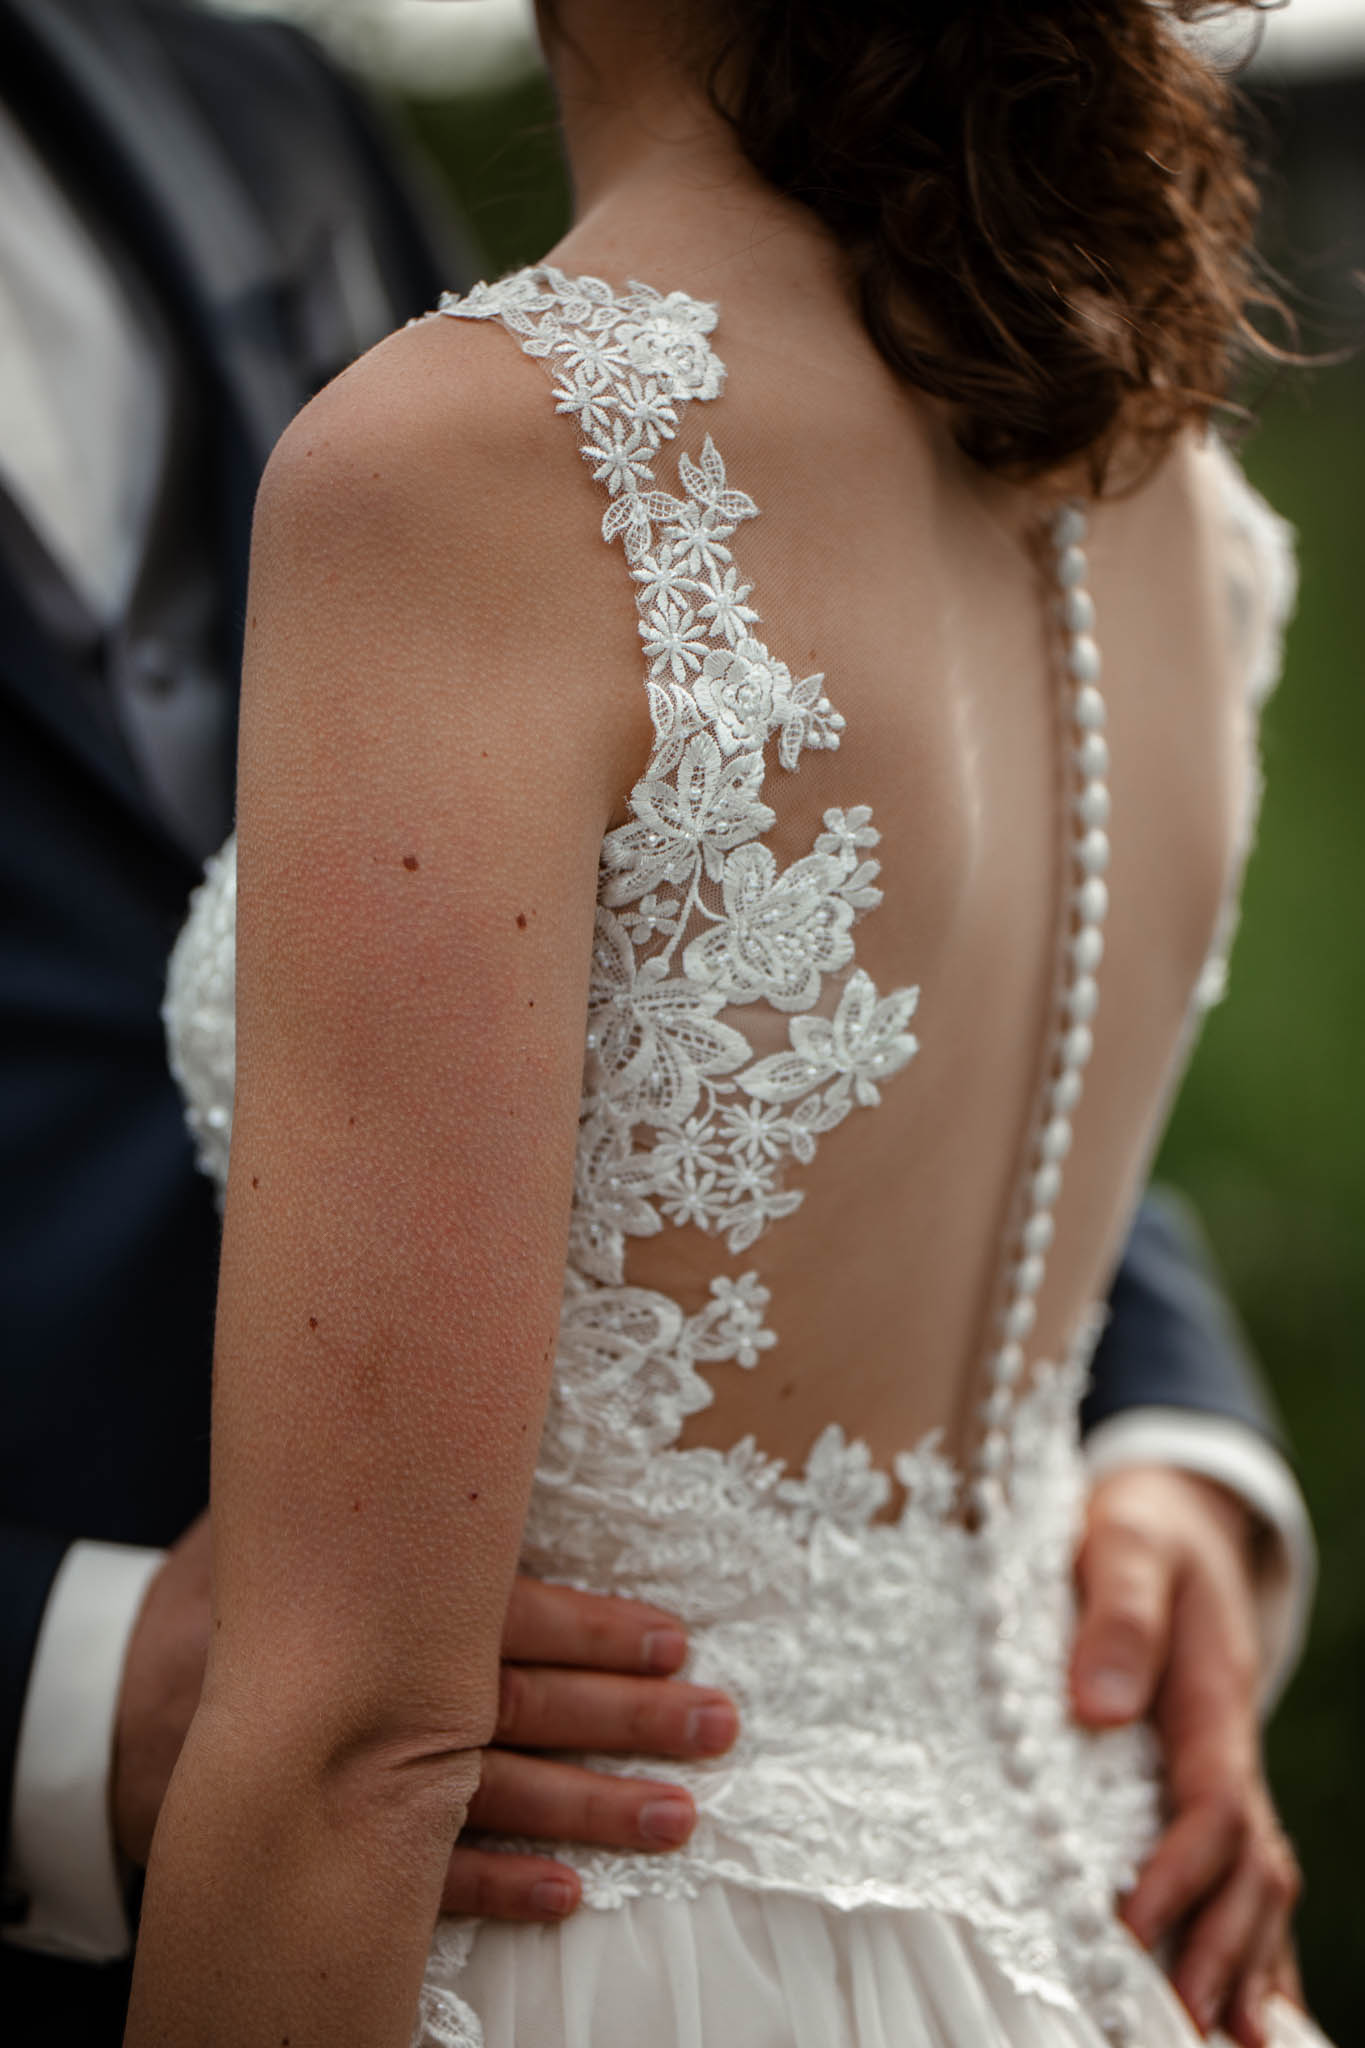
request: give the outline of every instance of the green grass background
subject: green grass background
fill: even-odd
[[[1210,1018],[1161,1155],[1159,1172],[1194,1200],[1288,1424],[1320,1542],[1323,1580],[1306,1657],[1269,1731],[1272,1781],[1308,1878],[1299,1934],[1310,1999],[1339,2048],[1365,2042],[1365,1772],[1365,1377],[1359,1365],[1365,1317],[1365,958],[1358,902],[1365,882],[1365,364],[1281,381],[1243,453],[1250,476],[1300,531],[1303,584],[1283,681],[1264,718],[1267,794],[1227,1002]],[[490,276],[542,254],[563,231],[568,201],[548,93],[536,78],[475,97],[405,109],[414,136],[441,168],[472,227]]]
[[[1365,1375],[1360,1368],[1365,1312],[1365,966],[1360,902],[1365,866],[1365,375],[1358,364],[1279,391],[1244,454],[1251,477],[1300,532],[1302,585],[1282,682],[1264,717],[1267,792],[1226,1003],[1210,1018],[1161,1155],[1159,1171],[1187,1191],[1202,1215],[1243,1319],[1285,1415],[1321,1546],[1322,1583],[1305,1660],[1270,1728],[1271,1781],[1308,1876],[1299,1934],[1309,1992],[1340,2048],[1365,2040],[1365,1772]]]

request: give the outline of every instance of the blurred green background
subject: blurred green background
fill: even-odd
[[[1359,1357],[1365,1322],[1365,958],[1355,893],[1365,887],[1365,689],[1365,363],[1284,376],[1267,396],[1243,457],[1253,479],[1300,531],[1303,583],[1283,682],[1264,719],[1268,789],[1227,1003],[1211,1017],[1160,1160],[1160,1172],[1196,1204],[1286,1419],[1319,1535],[1323,1580],[1307,1655],[1270,1729],[1275,1790],[1308,1876],[1300,1940],[1311,2001],[1340,2048],[1365,2040],[1365,1777],[1358,1752],[1365,1730],[1365,1388]],[[541,255],[564,230],[568,201],[547,89],[534,75],[454,100],[406,103],[403,117],[458,197],[488,276]],[[1323,88],[1298,86],[1264,96],[1279,165],[1268,218],[1271,254],[1304,289],[1327,300],[1306,308],[1306,341],[1341,330],[1354,231],[1365,217],[1365,76]]]
[[[1187,1191],[1200,1212],[1287,1423],[1321,1547],[1321,1583],[1307,1655],[1269,1730],[1272,1784],[1308,1877],[1300,1931],[1306,1980],[1319,2014],[1342,2048],[1365,2039],[1365,1777],[1359,1756],[1365,1721],[1365,1381],[1360,1359],[1365,1317],[1365,958],[1357,892],[1365,885],[1365,689],[1365,371],[1359,363],[1275,395],[1244,455],[1251,477],[1300,531],[1302,586],[1282,683],[1265,716],[1266,801],[1226,1003],[1211,1016],[1160,1159],[1160,1172]]]

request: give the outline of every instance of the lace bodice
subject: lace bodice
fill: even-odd
[[[768,842],[784,780],[838,745],[846,725],[823,673],[799,674],[768,646],[742,565],[742,530],[759,512],[708,433],[697,460],[671,449],[686,407],[718,397],[724,381],[709,304],[542,269],[443,303],[442,315],[501,322],[545,368],[605,499],[603,539],[620,547],[636,592],[654,741],[625,822],[603,840],[586,1030],[583,1098],[559,1345],[523,1553],[529,1571],[665,1604],[693,1630],[693,1676],[737,1696],[744,1735],[726,1759],[683,1769],[702,1817],[686,1852],[665,1859],[575,1851],[589,1906],[656,1890],[683,1896],[711,1879],[818,1894],[837,1905],[927,1904],[970,1917],[1014,1981],[1058,2002],[1085,2001],[1118,2040],[1125,2030],[1122,1947],[1106,1939],[1111,1903],[1155,1825],[1152,1757],[1140,1734],[1084,1737],[1068,1722],[1064,1684],[1071,1556],[1082,1492],[1074,1421],[1097,1319],[1088,1317],[1061,1366],[1036,1366],[1022,1395],[1014,1393],[1088,1045],[1104,900],[1103,704],[1077,512],[1055,532],[1080,772],[1077,909],[1020,1255],[1005,1263],[1005,1327],[967,1521],[957,1474],[934,1437],[895,1460],[905,1505],[887,1522],[891,1480],[832,1423],[796,1473],[743,1440],[728,1451],[678,1447],[683,1421],[713,1398],[699,1367],[724,1361],[759,1370],[773,1345],[760,1243],[804,1199],[798,1177],[827,1133],[914,1079],[916,987],[879,990],[857,960],[857,921],[880,903],[877,825],[861,802],[826,809],[810,846],[783,865]],[[234,863],[231,846],[211,867],[173,961],[167,1008],[172,1054],[206,1170],[225,1178],[231,1121]],[[699,1311],[627,1279],[628,1243],[687,1223],[757,1262],[737,1277],[716,1276]],[[1229,500],[1275,579],[1279,618],[1293,589],[1282,531],[1228,467]],[[1218,993],[1231,907],[1198,1000]],[[1275,669],[1269,643],[1249,666],[1257,694]]]

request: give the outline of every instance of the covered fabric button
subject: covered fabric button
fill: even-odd
[[[1079,771],[1085,778],[1100,779],[1108,774],[1110,759],[1107,743],[1098,731],[1086,731],[1076,750],[1075,759]]]

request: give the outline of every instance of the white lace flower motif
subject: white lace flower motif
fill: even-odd
[[[851,1535],[862,1532],[890,1497],[890,1482],[886,1474],[872,1467],[869,1447],[860,1440],[848,1442],[840,1425],[830,1424],[821,1433],[811,1450],[802,1477],[783,1480],[777,1488],[778,1497],[793,1508],[798,1521],[808,1527],[816,1521],[828,1521]]]
[[[824,675],[818,672],[790,685],[777,706],[780,723],[779,760],[784,769],[795,772],[802,750],[836,750],[846,723],[824,692]]]
[[[690,1225],[708,1233],[716,1228],[720,1211],[724,1209],[724,1196],[717,1196],[717,1156],[706,1143],[708,1133],[703,1121],[693,1127],[660,1138],[650,1153],[653,1190],[664,1216],[678,1227]]]
[[[870,824],[872,813],[870,805],[857,805],[846,810],[835,808],[826,811],[822,819],[827,830],[815,840],[815,851],[844,859],[850,867],[857,865],[858,852],[879,844],[880,832]]]
[[[586,1288],[580,1280],[566,1288],[561,1313],[558,1348],[560,1357],[571,1365],[572,1393],[575,1405],[590,1409],[620,1392],[628,1392],[644,1371],[650,1358],[685,1348],[687,1325],[677,1304],[658,1291],[622,1286],[605,1290]]]
[[[584,454],[596,464],[593,474],[595,480],[604,483],[612,497],[624,492],[631,496],[650,481],[652,449],[645,435],[633,424],[616,417],[611,420],[606,432],[585,444]]]
[[[612,830],[603,842],[602,862],[606,877],[604,901],[617,906],[665,884],[691,884],[700,862],[710,879],[720,880],[727,851],[763,835],[775,821],[775,814],[759,797],[763,779],[762,755],[756,752],[725,759],[715,739],[705,731],[689,739],[673,777],[646,776],[630,797],[636,822]]]
[[[704,1076],[731,1074],[750,1050],[742,1034],[716,1019],[724,997],[670,971],[658,956],[640,963],[622,922],[606,909],[599,909],[596,921],[588,1015],[589,1037],[601,1090],[621,1114],[683,1126],[697,1107]]]
[[[572,1265],[580,1272],[611,1286],[621,1283],[625,1235],[655,1235],[662,1227],[661,1219],[647,1198],[653,1187],[647,1162],[631,1147],[629,1122],[609,1104],[592,1110],[580,1124],[576,1153],[569,1247]]]
[[[651,892],[628,912],[623,921],[635,946],[640,949],[658,937],[671,937],[678,929],[678,904],[675,898]]]
[[[620,401],[635,428],[641,433],[652,448],[657,449],[663,440],[672,438],[677,426],[677,407],[669,393],[656,377],[642,377],[633,373],[625,379],[620,391]]]
[[[764,1191],[738,1201],[732,1199],[738,1191],[732,1179],[721,1187],[720,1194],[727,1205],[718,1212],[715,1227],[723,1231],[725,1246],[731,1254],[740,1255],[749,1249],[768,1226],[795,1212],[804,1202],[804,1192],[799,1189],[778,1190],[774,1173],[763,1185]]]
[[[668,598],[651,608],[641,617],[638,627],[650,665],[650,680],[657,680],[667,673],[677,682],[703,667],[709,640],[709,630],[689,605],[679,599]]]
[[[580,364],[576,369],[564,371],[554,388],[556,412],[574,417],[583,433],[590,436],[608,433],[617,408],[616,397],[609,383],[604,381],[599,370]]]
[[[637,371],[659,374],[671,383],[681,398],[711,399],[719,394],[724,382],[724,369],[706,339],[717,323],[716,307],[676,291],[665,297],[645,286],[633,285],[615,326],[615,333]]]
[[[790,1049],[767,1057],[737,1076],[738,1085],[759,1100],[774,1103],[792,1102],[831,1081],[843,1102],[850,1090],[858,1105],[871,1106],[880,1101],[880,1083],[907,1064],[918,1049],[917,1040],[905,1028],[918,1003],[918,988],[899,990],[879,999],[874,982],[859,968],[848,979],[833,1018],[794,1017],[789,1026]]]
[[[686,971],[695,982],[718,989],[731,1003],[765,1000],[784,1011],[804,1011],[818,1000],[823,977],[843,967],[853,956],[853,906],[837,891],[843,876],[838,862],[815,852],[781,870],[767,845],[755,843],[738,847],[725,861],[722,882],[724,917],[688,944],[683,957]]]
[[[626,360],[624,350],[606,334],[584,330],[571,330],[562,334],[551,333],[547,338],[543,325],[539,337],[541,344],[537,352],[544,354],[552,351],[571,373],[582,373],[611,383],[619,376]]]
[[[757,516],[757,506],[748,494],[728,485],[724,463],[709,433],[705,437],[699,462],[694,462],[684,453],[679,456],[679,473],[688,495],[696,504],[714,512],[732,527],[741,521]]]
[[[778,1173],[776,1164],[760,1153],[728,1152],[722,1159],[717,1181],[728,1207],[736,1215],[758,1207],[769,1218],[773,1213],[773,1201],[778,1198]],[[730,1228],[734,1228],[734,1216],[727,1215],[725,1221]]]
[[[727,487],[724,464],[708,434],[699,465],[684,454],[679,459],[679,472],[688,495],[686,501],[674,501],[665,535],[676,557],[695,576],[716,579],[732,559],[726,543],[732,536],[739,521],[757,516],[757,506],[747,494]]]
[[[946,1521],[955,1509],[960,1488],[959,1476],[943,1450],[943,1430],[936,1429],[923,1438],[913,1449],[897,1453],[893,1462],[894,1476],[905,1491],[905,1505],[901,1515],[903,1521],[928,1515],[936,1522]]]
[[[752,593],[752,584],[739,581],[738,570],[732,565],[710,578],[705,588],[707,593],[697,606],[699,614],[710,622],[713,631],[720,634],[733,646],[747,635],[747,629],[759,621],[759,613],[747,601]]]
[[[668,602],[685,602],[699,590],[697,580],[689,575],[678,561],[671,546],[663,545],[654,553],[645,553],[632,569],[631,574],[639,586],[637,601],[642,613]]]
[[[772,1348],[777,1342],[776,1334],[765,1327],[765,1313],[771,1294],[753,1271],[733,1279],[721,1275],[710,1282],[711,1303],[688,1320],[686,1338],[691,1357],[702,1362],[734,1362],[747,1369],[755,1366],[762,1351]]]
[[[728,754],[743,748],[761,747],[766,742],[778,703],[785,702],[790,689],[791,677],[784,664],[772,657],[761,643],[746,637],[737,647],[713,649],[703,660],[693,689],[698,706],[709,721],[720,747]]]
[[[740,1156],[778,1161],[792,1147],[793,1135],[791,1123],[775,1107],[762,1105],[755,1099],[727,1104],[721,1111],[721,1125],[730,1151]]]
[[[668,677],[650,678],[646,685],[652,722],[656,738],[650,765],[650,778],[665,781],[679,765],[687,741],[703,727],[703,716],[689,688]]]

